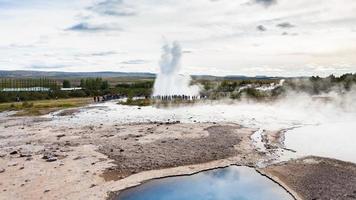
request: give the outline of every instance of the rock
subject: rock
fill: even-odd
[[[94,184],[91,184],[90,188],[92,188],[98,185]]]
[[[48,162],[53,162],[58,160],[58,158],[54,155],[50,154],[47,154],[43,155],[42,159],[46,160]]]
[[[10,155],[14,155],[18,153],[19,152],[15,150],[15,151],[10,152]]]
[[[57,139],[59,139],[66,136],[65,134],[59,134],[61,135],[57,135]]]
[[[58,160],[57,157],[51,157],[45,160],[48,162],[53,162]]]
[[[20,157],[32,157],[32,155],[28,153],[20,153]]]
[[[18,169],[21,170],[25,169],[24,168],[24,166],[22,166]]]
[[[0,169],[0,173],[4,173],[5,171],[5,169],[1,168]]]
[[[44,193],[48,193],[50,190],[49,191],[48,189],[44,191]]]
[[[28,157],[24,160],[26,161],[30,161],[34,159],[31,157]]]
[[[74,160],[79,160],[85,158],[82,156],[78,156],[74,158],[72,159]]]
[[[11,162],[7,165],[10,166],[17,166],[19,164],[16,162]]]

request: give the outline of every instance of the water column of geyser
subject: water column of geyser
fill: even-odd
[[[182,53],[181,47],[178,42],[174,42],[171,44],[165,44],[162,48],[162,54],[161,59],[159,63],[160,67],[160,72],[157,76],[154,85],[153,98],[157,98],[163,100],[169,100],[173,99],[178,98],[189,100],[199,98],[199,87],[196,85],[190,85],[191,77],[187,75],[180,74]]]

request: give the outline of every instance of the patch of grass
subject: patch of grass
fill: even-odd
[[[119,102],[118,104],[124,105],[135,106],[147,106],[151,105],[151,103],[150,99],[138,99],[134,100],[130,98],[125,102]]]
[[[88,104],[93,100],[90,98],[73,98],[71,99],[47,100],[42,100],[25,102],[9,103],[4,103],[0,104],[0,112],[7,111],[19,111],[17,112],[16,112],[15,116],[37,116],[47,114],[51,112],[63,109],[83,106]]]

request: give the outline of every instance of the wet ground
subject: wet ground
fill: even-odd
[[[316,157],[307,157],[302,159],[291,161],[270,166],[262,170],[269,175],[288,187],[291,191],[295,191],[298,195],[300,199],[313,200],[335,199],[336,200],[349,200],[356,199],[356,164],[331,159]]]

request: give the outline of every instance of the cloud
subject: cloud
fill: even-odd
[[[91,32],[106,31],[113,31],[118,30],[116,31],[122,30],[121,28],[113,26],[114,25],[92,25],[88,23],[83,22],[74,25],[66,29],[66,30],[71,31]]]
[[[105,51],[107,52],[102,52],[92,53],[91,56],[103,56],[114,55],[118,53],[114,51]]]
[[[194,52],[191,50],[183,50],[182,53],[185,54],[189,54]]]
[[[257,30],[263,32],[267,30],[265,26],[261,25],[259,25],[255,28],[257,28]]]
[[[121,62],[121,64],[136,65],[141,64],[145,64],[149,62],[146,60],[140,59],[136,59],[134,60],[130,60]]]
[[[273,5],[277,3],[277,0],[253,0],[254,3],[261,4],[267,7]]]
[[[101,15],[114,16],[120,17],[119,16],[123,17],[128,16],[133,16],[137,15],[137,11],[131,6],[127,4],[126,3],[124,0],[107,0],[100,2],[90,7],[88,7],[88,9],[97,13]]]
[[[277,24],[276,26],[280,28],[292,28],[296,26],[288,22],[284,22],[284,23]]]
[[[0,64],[2,69],[23,69],[34,64],[42,64],[34,61],[43,61],[47,66],[65,64],[62,70],[87,71],[105,70],[136,71],[144,71],[157,72],[161,45],[166,40],[179,40],[185,50],[194,50],[192,54],[185,54],[183,61],[183,73],[209,73],[221,75],[228,73],[246,73],[252,75],[261,71],[240,71],[245,67],[263,66],[280,67],[286,70],[282,74],[298,73],[298,67],[311,63],[325,65],[343,62],[352,66],[352,71],[356,71],[355,45],[351,42],[356,40],[355,28],[356,0],[343,0],[342,5],[339,1],[311,0],[245,0],[235,1],[221,0],[213,2],[208,0],[179,1],[175,0],[104,0],[52,1],[29,0],[25,1],[5,0],[7,2],[18,5],[1,10],[0,24],[2,28],[0,32]],[[306,55],[280,55],[292,51],[305,52]],[[31,31],[23,31],[23,27],[28,27],[28,21],[34,21]],[[146,64],[136,64],[143,62],[134,60],[144,59],[150,61]],[[117,55],[110,55],[109,51],[117,51]],[[305,71],[306,75],[314,72]],[[333,56],[316,56],[320,54]]]

